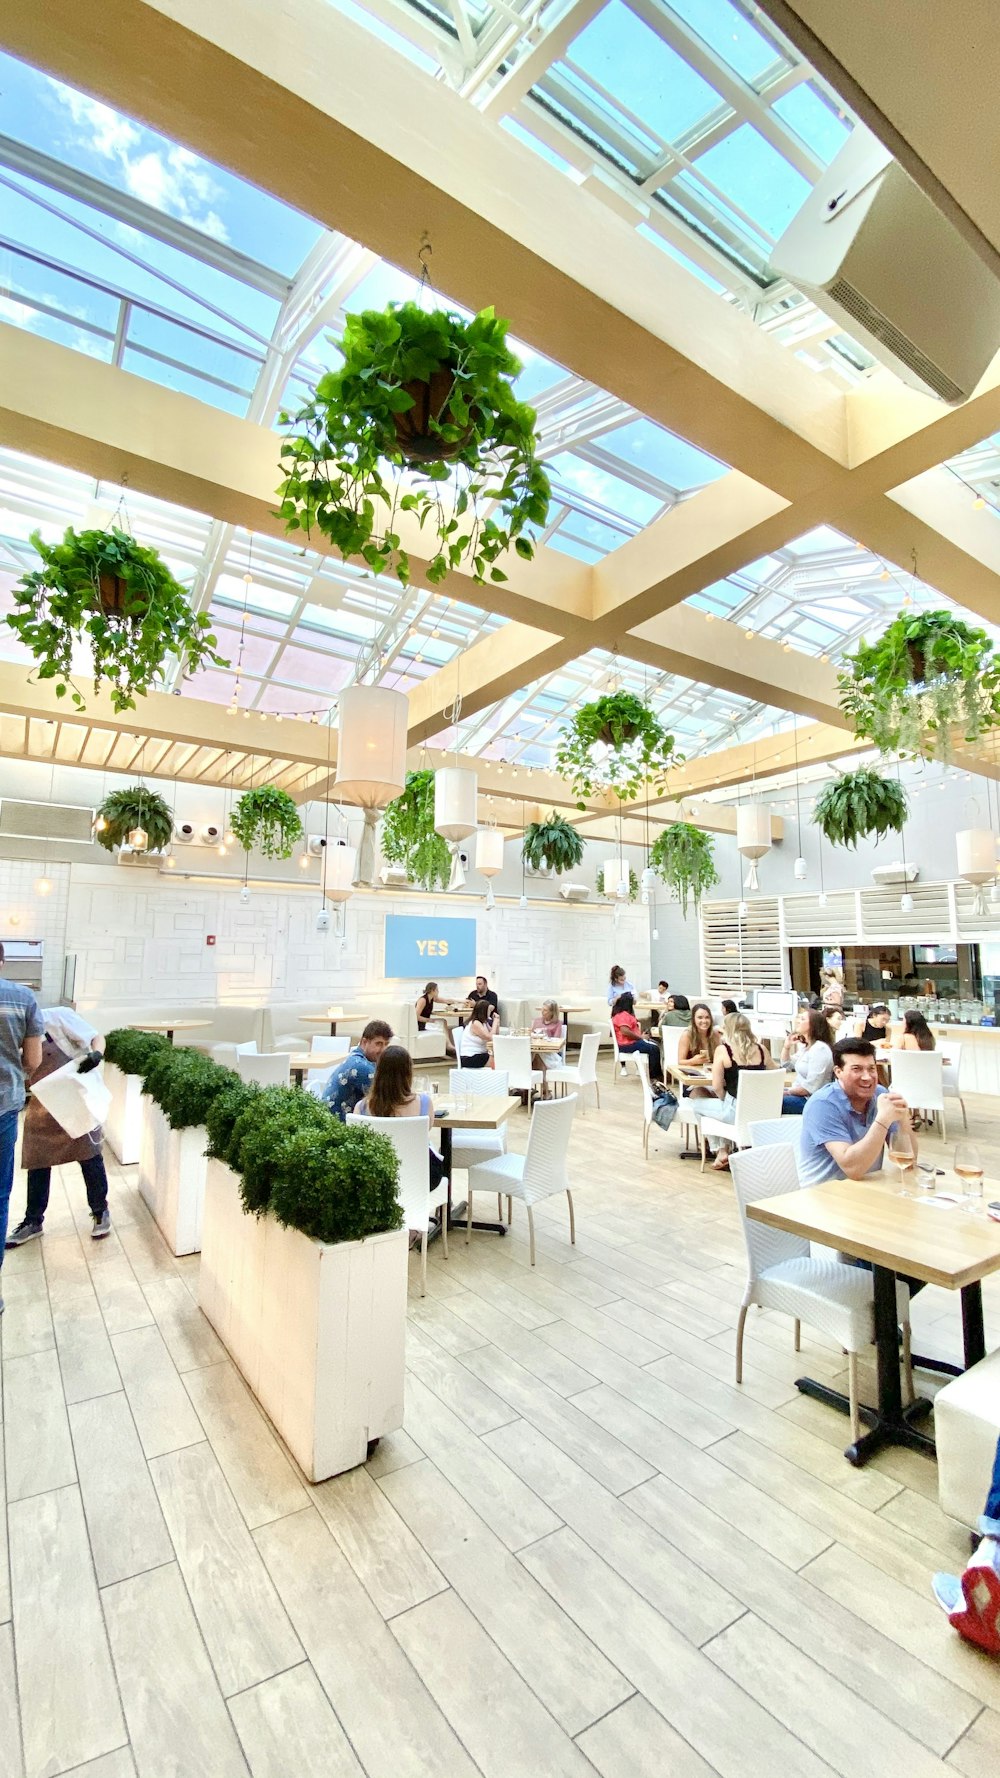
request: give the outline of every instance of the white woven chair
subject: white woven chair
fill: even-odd
[[[751,1122],[749,1128],[750,1148],[759,1148],[777,1144],[791,1146],[798,1156],[801,1134],[801,1117],[793,1114]]]
[[[957,1098],[961,1109],[964,1129],[968,1130],[968,1120],[960,1086],[961,1060],[963,1048],[962,1043],[952,1043],[949,1038],[946,1042],[946,1053],[942,1053],[943,1071],[943,1088],[945,1097]]]
[[[945,1093],[942,1056],[934,1051],[912,1051],[894,1048],[890,1053],[892,1091],[901,1093],[911,1108],[920,1112],[937,1112],[940,1117],[941,1137],[947,1141],[945,1110]]]
[[[288,1086],[291,1056],[289,1052],[258,1054],[236,1054],[236,1070],[243,1080],[264,1086],[279,1085]]]
[[[530,1096],[541,1084],[543,1077],[541,1070],[532,1070],[530,1037],[498,1036],[493,1039],[493,1056],[496,1069],[507,1074],[510,1093],[525,1093]]]
[[[533,1108],[525,1155],[509,1153],[471,1169],[468,1176],[467,1221],[466,1240],[471,1241],[473,1193],[477,1191],[487,1191],[518,1198],[525,1203],[528,1218],[530,1265],[535,1266],[535,1238],[532,1205],[542,1199],[565,1191],[568,1203],[571,1244],[575,1244],[575,1222],[572,1196],[567,1173],[567,1152],[577,1100],[576,1095],[536,1103]]]
[[[643,1054],[638,1054],[635,1059],[639,1079],[642,1092],[643,1108],[643,1146],[645,1159],[649,1159],[649,1141],[653,1123],[654,1098],[649,1073],[649,1058]]]
[[[348,1115],[348,1122],[360,1124],[386,1136],[393,1144],[400,1161],[397,1195],[402,1206],[406,1229],[421,1233],[421,1296],[426,1295],[427,1242],[432,1210],[440,1207],[443,1258],[448,1259],[447,1207],[449,1182],[446,1176],[434,1189],[430,1186],[429,1127],[426,1117],[378,1118],[363,1116],[356,1111]]]
[[[735,1118],[732,1123],[697,1111],[701,1153],[701,1170],[705,1168],[708,1136],[731,1142],[739,1149],[751,1145],[750,1123],[777,1118],[780,1112],[784,1088],[784,1075],[780,1069],[755,1071],[742,1069],[738,1077]]]
[[[455,1128],[452,1132],[452,1169],[468,1169],[507,1152],[506,1126],[502,1125],[497,1131]],[[489,1097],[506,1097],[509,1092],[508,1076],[504,1072],[487,1069],[480,1070],[454,1069],[449,1072],[448,1092],[451,1097],[467,1093]]]
[[[599,1086],[597,1075],[597,1063],[602,1034],[598,1031],[585,1034],[581,1041],[577,1065],[563,1063],[548,1072],[549,1081],[562,1087],[564,1094],[566,1086],[573,1086],[580,1089],[581,1113],[585,1110],[582,1098],[582,1089],[589,1086],[594,1088],[598,1111],[600,1108]]]
[[[680,1040],[684,1033],[685,1027],[660,1025],[659,1034],[665,1076],[677,1065]]]
[[[852,1440],[861,1437],[857,1369],[857,1354],[875,1342],[872,1273],[832,1257],[811,1255],[808,1240],[748,1218],[746,1205],[796,1190],[799,1186],[796,1150],[790,1145],[767,1145],[734,1153],[730,1165],[748,1260],[748,1278],[738,1320],[736,1342],[736,1383],[742,1384],[743,1337],[747,1311],[751,1304],[784,1312],[794,1320],[794,1350],[800,1350],[800,1325],[802,1321],[833,1338],[848,1354],[849,1396]],[[914,1400],[909,1353],[908,1290],[902,1285],[897,1287],[897,1310],[903,1322],[907,1399]]]
[[[640,1052],[628,1052],[624,1053],[620,1050],[615,1026],[612,1021],[610,1028],[611,1038],[614,1055],[613,1079],[615,1082],[626,1077],[627,1073],[627,1064],[636,1062],[636,1057]]]

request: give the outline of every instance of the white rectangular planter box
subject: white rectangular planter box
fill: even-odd
[[[372,1236],[364,1241],[327,1245],[278,1224],[270,1215],[258,1219],[243,1212],[236,1175],[223,1163],[208,1161],[199,1286],[199,1304],[309,1481],[318,1482],[366,1461],[368,1442],[402,1426],[403,1416],[408,1237],[405,1229]]]
[[[105,1061],[103,1068],[103,1076],[112,1096],[104,1133],[114,1155],[121,1164],[132,1165],[139,1162],[143,1119],[142,1078],[137,1075],[124,1073],[115,1065]]]
[[[178,1256],[200,1251],[207,1161],[205,1153],[207,1134],[201,1125],[173,1131],[159,1105],[147,1096],[144,1100],[139,1161],[139,1189],[173,1253]]]

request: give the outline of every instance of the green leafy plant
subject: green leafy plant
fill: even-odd
[[[608,895],[613,899],[617,899],[618,883],[613,884],[609,889],[605,887],[605,868],[601,867],[598,872],[597,881],[597,887],[598,893]],[[639,891],[639,880],[634,869],[630,864],[629,869],[629,891],[627,899],[631,904],[636,901]]]
[[[523,834],[522,853],[525,863],[535,869],[544,868],[546,864],[558,875],[579,865],[584,857],[584,842],[578,831],[564,818],[553,812],[548,820],[530,823]]]
[[[864,768],[838,775],[822,792],[815,805],[813,821],[832,844],[856,847],[859,840],[873,833],[878,838],[891,831],[901,832],[908,813],[907,799],[899,783],[884,778],[874,770]]]
[[[240,1077],[198,1050],[168,1045],[162,1051],[152,1056],[143,1072],[143,1092],[158,1104],[171,1128],[177,1130],[204,1125],[210,1108],[219,1094],[242,1084]]]
[[[397,1195],[398,1157],[388,1137],[358,1125],[345,1125],[328,1115],[326,1128],[305,1129],[289,1139],[277,1160],[269,1208],[278,1221],[324,1243],[351,1241],[403,1226],[403,1211]]]
[[[858,738],[870,740],[884,753],[922,753],[929,757],[950,755],[953,729],[972,742],[1000,723],[1000,664],[986,631],[969,626],[949,611],[901,613],[874,644],[862,643],[852,655],[846,656],[838,680],[840,705]]]
[[[173,814],[163,797],[140,784],[110,792],[96,811],[95,840],[107,850],[111,851],[127,843],[129,834],[137,827],[147,832],[149,851],[162,851],[170,842],[173,832]]]
[[[240,844],[247,853],[257,847],[268,859],[285,859],[290,857],[295,843],[302,838],[304,831],[297,807],[288,793],[273,786],[262,786],[244,793],[234,807],[230,819],[230,825]]]
[[[247,1214],[262,1215],[268,1210],[272,1187],[284,1148],[290,1138],[307,1129],[327,1129],[332,1120],[330,1111],[316,1098],[297,1089],[277,1086],[263,1089],[248,1101],[235,1120],[228,1146],[228,1163],[241,1177],[241,1197]]]
[[[469,320],[445,309],[426,311],[412,302],[347,316],[341,341],[342,366],[323,375],[309,401],[293,416],[281,415],[281,423],[293,429],[281,446],[280,516],[289,530],[320,531],[348,558],[360,556],[374,572],[392,571],[404,585],[410,580],[410,559],[399,532],[400,514],[411,514],[430,541],[426,578],[435,585],[464,560],[476,581],[507,579],[496,560],[512,543],[518,555],[530,560],[534,547],[526,528],[545,525],[551,486],[537,456],[534,411],[516,398],[510,382],[522,369],[506,344],[507,324],[489,307]]]
[[[386,807],[381,833],[381,851],[386,862],[403,865],[409,878],[429,890],[446,887],[450,878],[451,858],[447,842],[434,829],[434,773],[429,770],[407,772],[403,794]]]
[[[167,1038],[159,1033],[147,1032],[126,1027],[114,1029],[106,1035],[104,1053],[105,1059],[119,1068],[122,1073],[139,1075],[144,1073],[149,1062],[154,1055],[171,1047]]]
[[[243,1081],[239,1076],[231,1076],[233,1084],[224,1086],[212,1101],[206,1112],[204,1121],[208,1136],[206,1152],[209,1158],[234,1166],[231,1153],[234,1128],[239,1117],[262,1090],[257,1084]]]
[[[83,709],[86,701],[71,679],[74,646],[84,640],[92,653],[95,691],[106,685],[116,712],[132,708],[155,684],[169,655],[177,655],[185,673],[206,664],[229,665],[218,653],[209,617],[193,610],[188,592],[177,582],[156,550],[138,544],[128,532],[114,526],[106,530],[66,531],[61,544],[47,544],[37,531],[30,539],[43,565],[25,575],[14,590],[15,609],[6,620],[39,662],[38,678],[55,680],[57,698],[70,692],[75,707]]]
[[[713,844],[708,835],[691,823],[681,821],[670,824],[661,831],[650,850],[649,863],[667,887],[674,890],[680,904],[683,917],[687,917],[689,901],[693,901],[696,913],[706,890],[716,885],[721,880],[715,866]]]
[[[635,799],[648,784],[660,788],[670,767],[682,763],[681,756],[674,752],[674,740],[645,702],[630,692],[616,691],[582,706],[560,738],[556,752],[556,768],[569,778],[579,799],[577,806],[581,811],[587,806],[583,799],[608,790],[623,802]]]

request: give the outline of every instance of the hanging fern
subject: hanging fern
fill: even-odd
[[[269,859],[284,859],[290,857],[296,842],[303,838],[303,827],[296,805],[288,793],[273,786],[262,786],[243,793],[233,810],[230,825],[241,846],[248,853],[256,847]]]
[[[522,848],[524,862],[533,869],[542,869],[547,864],[557,875],[580,865],[584,855],[584,842],[578,831],[564,818],[553,812],[548,820],[529,823],[525,831]]]
[[[674,822],[662,830],[651,848],[649,862],[666,886],[674,890],[680,904],[683,917],[687,917],[689,899],[693,901],[697,913],[704,892],[719,883],[720,878],[715,866],[713,843],[705,832],[689,822]]]
[[[875,770],[862,768],[853,772],[841,774],[822,792],[816,803],[813,821],[832,844],[856,847],[859,840],[873,833],[878,838],[891,831],[901,832],[908,813],[907,799],[899,783],[882,778]]]
[[[148,834],[148,851],[162,851],[170,842],[173,832],[173,815],[163,797],[140,784],[111,791],[96,811],[95,840],[107,850],[111,851],[127,843],[129,833],[136,828],[141,828]]]
[[[434,827],[435,815],[434,772],[429,770],[407,772],[403,794],[387,806],[382,826],[381,847],[386,862],[403,865],[410,879],[428,890],[447,887],[451,869],[451,857],[447,843]]]

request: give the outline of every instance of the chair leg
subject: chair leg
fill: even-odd
[[[644,1123],[643,1134],[644,1157],[648,1160],[649,1156],[649,1145],[650,1127],[648,1123]]]
[[[473,1201],[473,1193],[470,1185],[467,1189],[466,1220],[466,1246],[471,1244],[472,1221],[473,1215],[472,1205]]]
[[[594,1082],[596,1101],[598,1111],[601,1107],[600,1104],[599,1087],[596,1079]]]
[[[738,1385],[742,1383],[743,1341],[746,1316],[749,1303],[745,1297],[740,1309],[736,1333],[736,1373],[735,1380]]]
[[[968,1125],[966,1110],[964,1103],[964,1099],[959,1094],[959,1101],[962,1113],[964,1131],[967,1131]]]
[[[421,1297],[426,1297],[427,1249],[427,1230],[425,1229],[422,1234],[421,1241],[421,1284],[420,1291]]]
[[[498,1221],[503,1221],[503,1196],[499,1191],[497,1195],[498,1205]]]
[[[700,1171],[704,1173],[707,1154],[707,1141],[703,1131],[699,1128],[700,1152]]]
[[[942,1140],[947,1141],[947,1131],[944,1105],[943,1103],[939,1113],[941,1122],[941,1132]]]
[[[568,1188],[566,1193],[569,1213],[570,1237],[571,1244],[575,1245],[575,1214],[572,1193]]]
[[[793,1324],[794,1330],[794,1351],[797,1353],[801,1351],[801,1324],[799,1319],[795,1319]]]
[[[508,1226],[512,1226],[512,1195],[507,1195],[507,1220]]]
[[[849,1399],[852,1439],[855,1443],[860,1438],[862,1429],[859,1410],[858,1387],[858,1365],[857,1352],[848,1352]]]
[[[447,1260],[449,1256],[448,1251],[448,1219],[450,1207],[450,1200],[441,1205],[440,1210],[441,1238],[443,1259]]]
[[[535,1238],[533,1216],[531,1205],[526,1205],[529,1230],[529,1246],[530,1264],[533,1268],[536,1262],[535,1249]]]
[[[904,1394],[905,1405],[912,1405],[915,1399],[915,1393],[912,1363],[912,1332],[910,1323],[908,1319],[902,1325],[902,1350]]]

